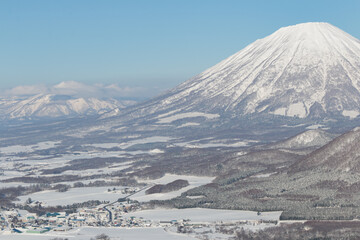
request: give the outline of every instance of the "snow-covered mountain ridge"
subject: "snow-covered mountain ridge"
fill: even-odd
[[[342,116],[353,118],[360,114],[360,41],[329,23],[305,23],[282,28],[267,37],[254,42],[240,51],[152,101],[142,106],[145,111],[152,113],[169,111],[180,108],[183,112],[206,112],[210,113],[229,112],[240,115],[264,113],[303,118],[307,117]]]
[[[332,140],[336,136],[335,134],[331,134],[322,130],[318,129],[314,130],[308,130],[290,138],[283,141],[281,141],[271,145],[270,148],[275,149],[296,149],[316,147],[320,147],[326,144]]]
[[[70,116],[100,114],[114,110],[123,108],[133,103],[130,101],[121,102],[114,99],[108,99],[104,100],[93,97],[74,97],[66,95],[44,94],[39,94],[34,96],[6,98],[0,99],[0,112],[3,119],[23,119],[49,117],[47,118]]]
[[[359,152],[360,144],[360,128],[357,127],[351,131],[347,132],[340,136],[334,139],[329,143],[318,149],[310,154],[305,158],[295,163],[291,167],[290,172],[294,172],[310,170],[318,168],[323,171],[329,170],[333,171],[335,170],[343,172],[354,172],[358,173],[360,168],[360,150]]]

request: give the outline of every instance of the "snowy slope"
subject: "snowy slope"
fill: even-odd
[[[360,128],[356,128],[336,138],[332,141],[319,149],[315,151],[308,156],[302,160],[297,162],[290,167],[290,172],[295,172],[314,169],[318,168],[323,171],[330,170],[335,170],[345,172],[354,172],[358,173],[360,169]]]
[[[315,129],[317,130],[308,130],[290,138],[275,144],[271,144],[270,148],[275,149],[273,148],[295,149],[307,148],[312,147],[320,147],[328,143],[336,136],[335,134],[331,134],[319,129]]]
[[[2,99],[0,102],[0,111],[3,119],[8,119],[50,117],[72,116],[79,115],[99,114],[121,108],[124,108],[126,105],[114,99],[102,100],[93,97],[87,98],[77,98],[65,95],[45,94],[39,94],[34,96],[8,99]]]
[[[151,113],[171,111],[175,109],[184,112],[197,112],[214,113],[229,112],[241,115],[256,113],[265,113],[288,116],[296,116],[302,118],[309,116],[317,118],[321,117],[338,115],[353,118],[360,114],[360,41],[332,25],[327,23],[305,23],[282,28],[264,39],[257,40],[240,51],[198,75],[150,102],[141,106],[143,112]]]

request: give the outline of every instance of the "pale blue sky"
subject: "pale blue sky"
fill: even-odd
[[[59,0],[0,0],[0,89],[9,88],[19,85],[45,84],[50,85],[65,81],[76,81],[90,84],[99,83],[108,84],[115,83],[121,86],[134,86],[167,88],[175,86],[236,52],[257,39],[267,36],[281,27],[303,22],[316,21],[329,22],[360,39],[360,1],[300,0],[273,1],[208,0]]]

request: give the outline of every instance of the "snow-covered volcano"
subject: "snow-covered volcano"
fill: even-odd
[[[316,23],[305,23],[282,28],[265,38],[256,41],[246,47],[242,50],[219,63],[154,100],[149,102],[146,107],[150,107],[152,113],[163,112],[169,109],[176,109],[190,112],[192,111],[214,113],[229,112],[244,115],[254,113],[267,113],[288,116],[296,116],[301,118],[340,115],[352,118],[360,114],[360,41],[336,27],[328,23],[314,22]]]

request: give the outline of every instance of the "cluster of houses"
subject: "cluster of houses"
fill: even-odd
[[[55,232],[66,232],[72,229],[91,226],[98,227],[124,227],[128,228],[139,227],[163,227],[170,231],[180,233],[200,235],[211,229],[217,232],[222,233],[221,229],[228,229],[239,228],[249,226],[255,226],[261,224],[265,224],[268,226],[275,226],[279,222],[276,220],[248,220],[224,222],[193,222],[189,219],[175,220],[152,221],[137,217],[131,216],[132,212],[140,210],[142,206],[136,201],[129,200],[122,202],[115,202],[111,204],[104,204],[94,207],[79,208],[77,212],[68,214],[65,212],[49,212],[41,216],[23,210],[13,209],[0,209],[0,230],[15,234],[27,233],[42,234],[50,231]],[[217,226],[222,226],[218,230]]]
[[[127,202],[118,202],[111,204],[103,204],[95,207],[79,208],[77,212],[68,214],[65,212],[49,212],[41,216],[24,210],[12,209],[2,209],[0,212],[0,227],[1,231],[8,231],[14,233],[34,233],[39,234],[51,231],[58,232],[65,232],[75,228],[86,226],[107,227],[125,227],[129,228],[134,227],[157,227],[182,226],[187,224],[189,220],[183,220],[179,221],[175,220],[167,221],[159,221],[155,222],[148,220],[131,216],[131,212],[136,211],[140,209],[140,204],[135,201],[129,201]]]
[[[196,223],[189,220],[174,220],[154,221],[148,220],[138,217],[131,216],[131,213],[143,209],[138,201],[133,201],[128,197],[141,190],[137,188],[126,188],[121,190],[123,194],[128,194],[127,197],[121,198],[112,203],[106,203],[91,207],[78,208],[76,212],[72,213],[60,212],[49,212],[40,216],[34,213],[31,213],[25,210],[0,208],[0,230],[19,234],[24,233],[29,233],[42,234],[50,231],[59,232],[65,232],[76,228],[93,226],[94,227],[124,227],[128,228],[137,227],[156,227],[175,228],[178,233],[186,233],[193,232],[195,229],[208,228],[210,223],[202,222]],[[251,220],[253,221],[237,221],[236,224],[245,225],[272,224],[276,225],[278,221]],[[25,204],[28,206],[42,206],[41,202],[29,200]],[[115,188],[108,191],[119,191]],[[221,225],[225,225],[221,221]]]
[[[123,227],[150,226],[151,224],[147,221],[133,217],[125,217],[123,214],[138,210],[140,206],[139,202],[128,201],[126,202],[118,202],[110,205],[103,204],[95,207],[79,208],[77,212],[68,214],[65,212],[49,212],[41,216],[34,213],[30,213],[24,210],[12,209],[2,209],[0,212],[0,227],[1,231],[9,231],[17,233],[44,233],[50,231],[67,231],[73,228],[76,228],[84,226],[97,226],[108,227],[112,226]]]

